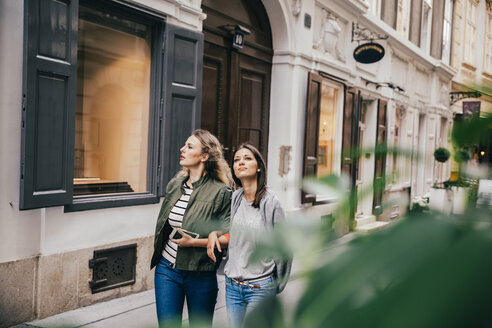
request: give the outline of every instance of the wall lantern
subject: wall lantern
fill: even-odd
[[[243,48],[244,43],[245,39],[245,36],[251,34],[251,31],[245,27],[242,26],[237,24],[236,25],[228,24],[221,27],[225,28],[230,34],[234,35],[232,37],[232,47],[239,50]]]

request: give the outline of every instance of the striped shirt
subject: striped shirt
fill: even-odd
[[[185,182],[184,187],[185,193],[183,194],[173,207],[169,215],[168,220],[172,228],[182,228],[182,223],[183,217],[189,201],[193,189],[189,188]],[[168,240],[162,252],[163,257],[169,261],[174,264],[176,260],[178,245],[169,239]]]

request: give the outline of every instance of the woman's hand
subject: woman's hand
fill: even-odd
[[[175,243],[180,247],[194,247],[196,239],[191,237],[180,229],[178,227],[177,231],[181,234],[182,238],[176,239],[170,239],[171,241]]]
[[[216,246],[219,252],[221,252],[221,248],[219,240],[219,235],[217,231],[213,231],[209,234],[208,238],[207,247],[207,253],[210,258],[215,262],[216,262],[215,252],[214,251]]]

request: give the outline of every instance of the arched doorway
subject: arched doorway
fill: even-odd
[[[203,24],[203,30],[205,38],[204,47],[203,82],[201,127],[214,133],[224,145],[226,159],[231,163],[233,150],[241,143],[247,141],[257,146],[267,160],[271,69],[273,52],[272,45],[271,29],[265,9],[260,0],[203,0],[202,5],[203,10],[207,17]],[[252,32],[245,37],[245,42],[242,49],[236,49],[232,47],[233,28],[239,25]]]

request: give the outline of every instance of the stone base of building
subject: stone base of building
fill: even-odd
[[[149,236],[116,243],[51,255],[43,255],[31,258],[2,263],[0,263],[0,327],[7,327],[24,322],[43,318],[103,301],[124,296],[153,288],[153,271],[149,270],[153,247],[153,236]],[[89,260],[93,258],[94,250],[109,248],[137,243],[137,258],[134,284],[113,289],[93,294],[89,285],[93,273],[89,266]]]

